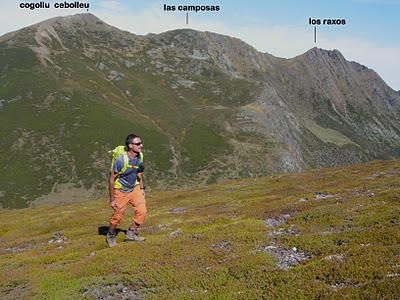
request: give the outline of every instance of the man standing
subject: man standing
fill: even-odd
[[[109,179],[110,206],[114,211],[110,220],[110,225],[106,240],[110,247],[116,246],[116,228],[129,204],[131,204],[134,210],[134,215],[132,223],[126,232],[124,241],[128,242],[135,241],[142,242],[145,238],[138,236],[138,230],[139,226],[144,223],[146,215],[145,186],[143,156],[142,154],[143,144],[140,137],[130,133],[126,138],[125,142],[127,149],[125,153],[118,156],[115,160],[113,164]]]

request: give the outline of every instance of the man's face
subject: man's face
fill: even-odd
[[[131,144],[130,144],[134,152],[139,153],[142,151],[143,145],[141,139],[139,137],[135,137],[137,138],[134,138]]]

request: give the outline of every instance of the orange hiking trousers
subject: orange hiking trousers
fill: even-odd
[[[137,185],[132,192],[125,193],[118,190],[119,189],[114,189],[114,198],[117,204],[117,209],[115,209],[109,222],[113,225],[117,225],[121,220],[127,208],[129,203],[131,204],[134,210],[134,214],[133,221],[139,225],[143,224],[146,216],[147,211],[146,206],[146,201],[140,189],[140,185]]]

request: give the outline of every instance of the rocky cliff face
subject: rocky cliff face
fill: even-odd
[[[296,130],[284,130],[285,133],[290,132],[288,140],[283,143],[296,149],[291,156],[293,162],[304,162],[303,167],[316,162],[320,166],[340,164],[344,162],[348,163],[380,156],[385,152],[384,156],[389,155],[398,155],[399,135],[399,96],[385,84],[374,71],[353,62],[347,62],[338,50],[330,51],[315,48],[302,55],[289,60],[277,62],[273,73],[266,80],[270,96],[264,95],[264,101],[256,102],[258,106],[270,105],[274,102],[287,106],[283,111],[292,116],[292,123],[286,118],[285,123]],[[267,118],[271,121],[267,128],[273,128],[272,124],[277,124],[283,114],[272,113]],[[260,118],[267,114],[258,112]],[[275,136],[281,136],[282,132],[276,132]],[[268,124],[260,119],[259,124]],[[294,141],[299,142],[295,146]]]
[[[56,198],[62,192],[69,192],[71,199],[87,192],[95,196],[105,190],[109,159],[106,151],[123,142],[126,133],[137,132],[145,140],[148,175],[152,187],[157,188],[202,184],[220,179],[255,176],[277,172],[299,171],[312,167],[330,166],[398,156],[400,152],[400,94],[388,87],[374,71],[354,62],[348,62],[338,50],[330,51],[314,48],[294,59],[282,59],[256,50],[238,39],[213,33],[188,30],[175,30],[156,35],[138,36],[112,27],[91,14],[85,14],[49,20],[0,37],[0,106],[1,160],[7,179],[0,182],[0,201],[6,206],[19,206],[46,194]]]

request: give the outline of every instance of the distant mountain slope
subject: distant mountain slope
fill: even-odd
[[[0,299],[318,299],[396,299],[400,292],[399,242],[400,238],[400,160],[391,160],[291,174],[282,174],[259,178],[229,181],[194,189],[156,192],[148,194],[148,219],[139,233],[148,239],[143,243],[123,243],[124,232],[130,224],[129,212],[120,226],[116,247],[109,249],[105,241],[110,210],[107,198],[97,201],[85,201],[73,204],[57,204],[18,210],[12,209],[0,209],[0,266]],[[59,202],[69,200],[61,198]]]
[[[140,36],[110,26],[91,14],[80,14],[74,16],[54,18],[0,37],[0,161],[7,179],[0,181],[0,202],[7,207],[19,207],[39,197],[45,201],[66,192],[72,198],[89,194],[95,196],[105,192],[109,161],[107,151],[122,143],[127,133],[134,132],[143,136],[150,186],[158,189],[196,185],[213,182],[220,179],[256,176],[278,172],[299,171],[312,167],[331,166],[398,156],[400,152],[399,94],[387,86],[374,71],[353,62],[349,62],[336,50],[330,51],[314,48],[294,59],[283,59],[259,52],[240,40],[218,34],[184,29]]]

